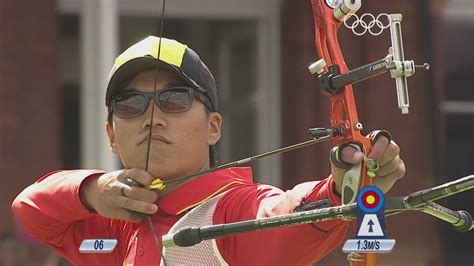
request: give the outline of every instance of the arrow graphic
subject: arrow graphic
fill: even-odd
[[[368,223],[369,227],[368,233],[369,232],[373,232],[373,228],[371,227],[375,224],[374,223],[371,218]]]

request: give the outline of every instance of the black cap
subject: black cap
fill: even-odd
[[[211,104],[211,111],[217,111],[217,91],[215,81],[213,75],[195,52],[186,45],[174,40],[150,36],[133,45],[117,57],[110,73],[107,89],[105,102],[107,107],[110,107],[112,96],[116,94],[121,87],[132,78],[141,72],[152,69],[163,68],[174,72],[193,88],[202,93],[208,98]],[[158,53],[158,48],[160,55],[157,60]]]

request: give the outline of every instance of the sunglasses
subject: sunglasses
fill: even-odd
[[[211,104],[207,97],[190,87],[173,87],[158,91],[154,94],[153,92],[138,92],[134,91],[118,95],[112,98],[111,105],[112,111],[120,118],[131,118],[139,116],[145,113],[148,107],[150,100],[154,99],[159,108],[164,112],[169,113],[174,113],[185,112],[189,110],[195,97],[199,99],[208,109],[212,111]]]

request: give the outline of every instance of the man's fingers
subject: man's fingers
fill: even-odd
[[[381,134],[377,139],[372,147],[371,152],[367,156],[368,158],[373,159],[380,165],[384,165],[390,161],[399,154],[400,150],[399,146],[393,141],[389,141],[387,137]],[[345,162],[353,164],[358,163],[363,159],[363,153],[351,145],[349,145],[344,147],[340,153],[341,159]]]
[[[131,187],[126,185],[122,185],[124,186],[124,194],[126,195],[122,195],[136,200],[148,202],[153,203],[157,201],[158,199],[158,194],[154,191],[145,188],[137,187]]]
[[[405,165],[404,163],[401,159],[398,165],[396,170],[385,176],[379,176],[373,179],[372,180],[374,185],[378,187],[385,193],[392,187],[395,182],[403,177],[405,173]]]
[[[392,160],[388,162],[383,165],[381,165],[377,172],[377,174],[379,177],[387,175],[398,170],[399,165],[401,162],[399,155],[396,155]]]
[[[158,209],[157,205],[153,203],[136,200],[129,197],[125,197],[121,196],[118,198],[119,204],[119,206],[127,210],[139,212],[147,214],[155,214]]]
[[[392,159],[400,154],[400,147],[393,141],[392,140],[386,149],[385,152],[382,157],[380,161],[380,165],[384,165],[391,161]]]
[[[367,156],[367,159],[372,159],[366,161],[366,165],[370,166],[377,178],[372,179],[375,185],[382,189],[385,193],[389,190],[397,180],[403,177],[405,173],[405,166],[399,155],[400,149],[398,145],[393,141],[392,142],[390,135],[380,134],[373,133],[371,138],[376,138],[370,152]],[[347,169],[333,162],[335,156],[339,160],[351,164],[356,164],[364,160],[364,154],[359,150],[357,145],[351,144],[344,144],[338,148],[341,150],[334,152],[331,150],[330,156],[332,164],[331,165],[331,169],[332,177],[336,184],[336,190],[340,192],[342,188],[343,177]],[[371,176],[371,173],[367,173]]]
[[[367,157],[371,159],[374,159],[377,163],[381,164],[382,159],[386,150],[389,145],[389,141],[387,137],[382,135],[378,137],[373,146],[370,153],[369,153]]]
[[[340,152],[342,161],[349,163],[354,164],[361,162],[363,158],[363,153],[356,148],[352,146],[345,146]]]
[[[149,186],[156,178],[146,171],[142,169],[136,168],[132,168],[130,169],[125,169],[122,173],[118,178],[119,181],[123,183],[127,183],[126,178],[130,178],[135,181],[139,183],[142,186]]]

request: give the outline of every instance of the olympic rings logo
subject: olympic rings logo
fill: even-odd
[[[391,17],[386,13],[381,13],[376,17],[370,13],[365,13],[359,17],[357,14],[352,14],[351,16],[347,16],[344,20],[344,24],[347,28],[351,29],[354,34],[360,36],[364,35],[367,31],[374,36],[380,35],[385,29],[390,27],[391,21]],[[352,17],[355,17],[355,21],[353,21],[349,26],[348,21]],[[387,20],[387,24],[383,24],[381,20],[384,16]],[[356,30],[359,26],[364,29],[361,31]],[[380,29],[377,31],[373,31],[373,28]],[[370,22],[366,22],[366,20],[370,20]]]

